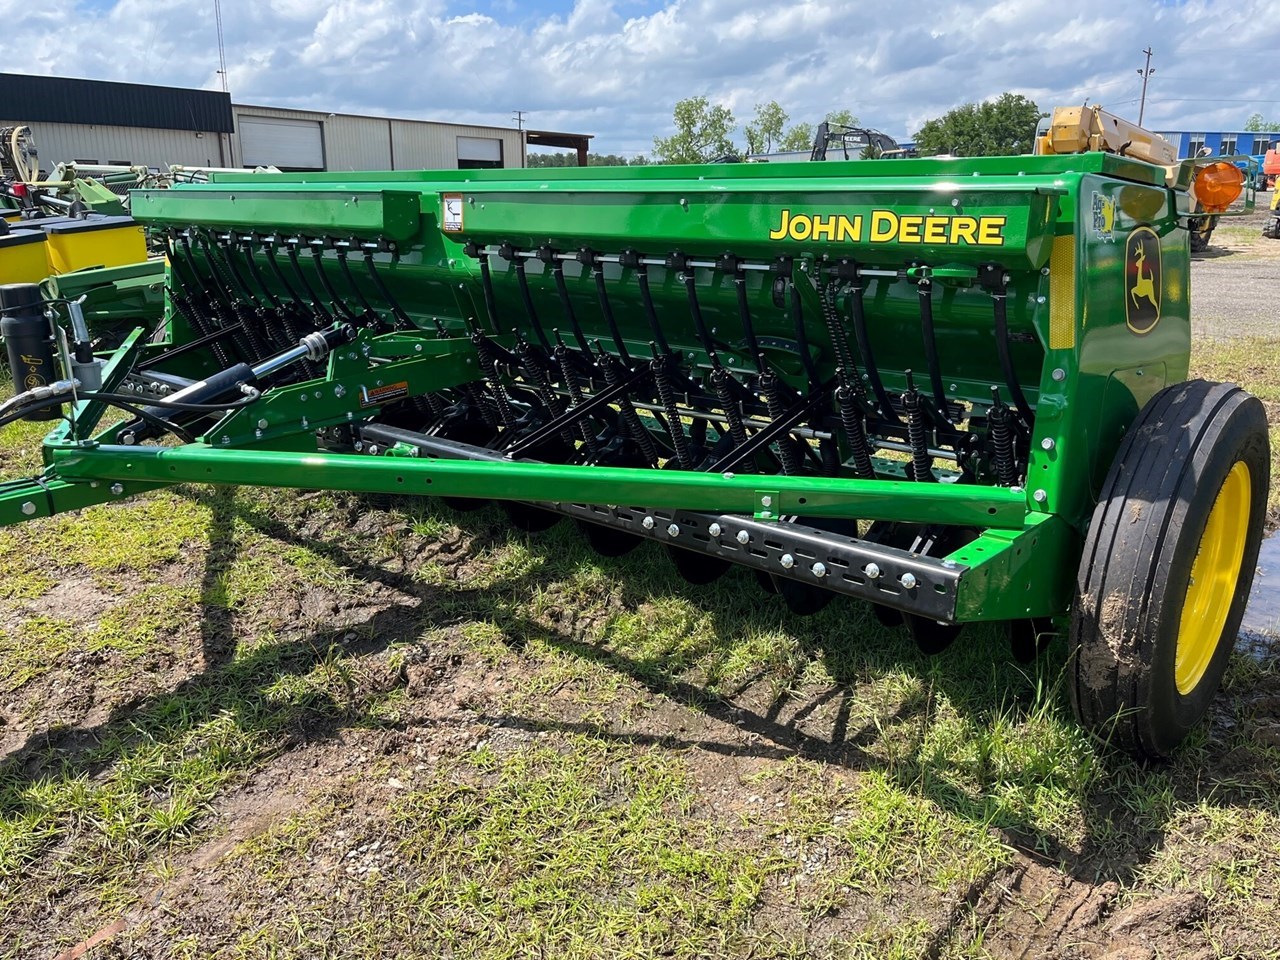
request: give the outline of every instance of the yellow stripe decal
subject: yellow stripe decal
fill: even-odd
[[[1049,349],[1074,349],[1076,340],[1075,237],[1070,235],[1055,237],[1050,258],[1050,281],[1049,302],[1050,306]]]

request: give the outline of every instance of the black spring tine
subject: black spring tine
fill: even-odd
[[[865,313],[864,290],[861,281],[857,276],[855,265],[854,276],[849,295],[849,303],[856,339],[866,375],[870,384],[878,406],[877,414],[895,423],[902,423],[891,402],[879,373],[871,347]]]
[[[323,319],[321,326],[325,326],[333,322],[334,316],[323,304],[315,289],[302,269],[299,261],[298,247],[302,242],[300,238],[290,238],[286,243],[288,259],[315,314]]]
[[[554,281],[563,312],[569,321],[576,341],[583,356],[589,360],[592,355],[590,346],[584,335],[572,306],[563,272],[563,265],[561,261],[553,256],[553,251],[545,247],[540,249],[539,253],[542,258],[549,258]]]
[[[240,271],[234,249],[234,239],[230,233],[215,238],[214,244],[222,261],[225,265],[227,273],[237,291],[237,295],[242,297],[247,303],[255,307],[261,306],[261,302],[256,293]]]
[[[1034,427],[1034,414],[1022,390],[1014,368],[1010,351],[1010,340],[1007,316],[1007,296],[1005,290],[1002,286],[999,291],[993,294],[993,310],[998,359],[1010,395],[1019,414],[1029,430]]]
[[[668,269],[674,269],[680,272],[683,278],[690,314],[694,322],[696,334],[708,356],[713,369],[720,368],[720,363],[714,342],[706,326],[697,294],[695,279],[695,269],[688,265],[686,255],[674,253],[667,257]]]
[[[634,269],[640,293],[642,307],[654,341],[664,355],[670,356],[672,352],[657,317],[648,277],[647,265],[640,261],[640,255],[634,251],[626,251],[622,256],[634,259],[635,264]]]
[[[308,244],[315,269],[319,277],[323,289],[327,295],[334,309],[335,314],[340,312],[347,320],[354,321],[359,319],[358,315],[348,307],[345,301],[338,293],[324,268],[323,257],[324,241],[320,239],[312,239]]]
[[[258,287],[270,301],[276,310],[283,312],[285,308],[283,302],[268,285],[258,265],[253,249],[255,242],[252,236],[241,238],[241,242],[237,244],[245,258],[248,271]]]
[[[379,318],[377,311],[361,290],[351,270],[348,260],[348,251],[349,243],[342,241],[337,241],[334,245],[339,267],[344,279],[353,292],[361,306],[363,315],[374,318]]]
[[[733,274],[739,318],[748,350],[756,365],[758,373],[764,374],[764,366],[750,311],[745,271],[740,270],[740,259],[727,255],[720,260],[722,269]]]
[[[374,250],[365,245],[363,252],[363,257],[366,269],[378,292],[379,296],[389,307],[399,323],[407,328],[414,326],[412,320],[387,287],[376,267],[373,257]]]
[[[1013,428],[1009,407],[1001,400],[998,386],[992,385],[992,403],[988,413],[988,422],[993,452],[992,465],[1000,485],[1013,486],[1017,478],[1017,469],[1014,448]]]
[[[230,309],[230,304],[218,295],[219,286],[216,277],[206,281],[198,267],[194,252],[191,245],[190,230],[179,235],[183,256],[195,282],[194,287],[204,294],[204,298],[214,315],[216,322],[206,317],[206,321],[211,330],[215,325],[220,328],[235,327],[235,332],[231,334],[231,343],[240,360],[251,363],[254,359],[251,347],[245,335],[242,321],[238,318],[233,319],[225,315],[224,309]],[[199,310],[197,299],[194,295],[189,299],[194,309]],[[209,274],[212,278],[212,267]]]
[[[224,273],[218,257],[213,253],[212,246],[204,232],[198,231],[197,236],[210,266],[211,275],[229,307],[241,325],[241,336],[233,341],[248,351],[247,362],[256,362],[272,352],[263,338],[258,328],[257,317],[253,315],[252,308],[238,296],[231,293],[232,282]]]
[[[924,279],[919,281],[917,286],[920,310],[922,339],[925,359],[927,364],[935,409],[942,422],[951,423],[937,349],[936,335],[932,305],[933,293],[933,285],[931,281]]]
[[[591,254],[591,267],[601,311],[619,356],[625,366],[630,367],[632,362],[621,334],[609,300],[603,268]],[[587,255],[591,252],[583,250],[582,255]]]
[[[912,370],[905,371],[907,388],[902,397],[903,405],[907,420],[907,429],[911,455],[912,479],[919,482],[932,482],[936,480],[932,470],[932,458],[929,453],[928,448],[921,394],[915,387]]]
[[[263,248],[267,255],[268,263],[277,281],[286,291],[293,302],[297,305],[305,305],[305,299],[288,279],[280,267],[277,257],[277,245],[273,242],[264,241]]]
[[[526,313],[536,336],[543,349],[549,355],[553,352],[553,347],[547,336],[543,327],[531,296],[524,258],[514,255],[513,251],[513,263],[519,290]]]
[[[805,328],[801,298],[793,277],[789,277],[789,301],[794,333],[799,349],[801,360],[805,369],[810,394],[818,389],[820,382],[820,377],[815,361],[809,348],[807,333]]]
[[[488,258],[487,252],[476,249],[473,244],[467,244],[467,253],[478,260],[482,284],[483,298],[490,327],[495,333],[500,330],[500,326],[497,313],[496,300]]]

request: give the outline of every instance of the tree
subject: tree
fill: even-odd
[[[736,125],[731,109],[719,104],[712,105],[704,95],[679,100],[674,108],[673,117],[676,133],[669,137],[654,137],[654,155],[660,163],[691,163],[706,162],[737,151],[729,136]]]
[[[774,151],[774,145],[782,140],[784,127],[789,117],[775,99],[764,103],[755,104],[755,118],[744,127],[748,153],[767,153]]]
[[[858,118],[849,109],[843,109],[836,111],[830,111],[824,119],[830,124],[854,127],[858,127]]]
[[[1259,113],[1254,113],[1249,117],[1244,126],[1244,130],[1248,132],[1280,132],[1280,121],[1270,121],[1264,120],[1263,116]]]
[[[814,130],[812,125],[808,123],[797,123],[786,131],[779,144],[779,149],[783,151],[807,151],[812,148],[814,136]]]
[[[1007,92],[994,100],[965,104],[925,123],[915,135],[918,150],[921,155],[948,153],[960,156],[1016,155],[1031,152],[1039,119],[1043,116],[1036,103],[1018,94]]]

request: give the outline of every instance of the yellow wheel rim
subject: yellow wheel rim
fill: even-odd
[[[1175,684],[1180,694],[1187,695],[1199,684],[1218,646],[1240,574],[1248,529],[1251,495],[1251,477],[1245,462],[1237,461],[1227,475],[1213,505],[1197,550],[1182,612],[1175,655]]]

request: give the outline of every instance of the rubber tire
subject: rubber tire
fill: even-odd
[[[1085,727],[1135,757],[1167,758],[1204,715],[1221,682],[1252,583],[1263,532],[1270,465],[1267,421],[1262,403],[1235,385],[1191,380],[1162,390],[1142,410],[1114,459],[1086,534],[1070,627],[1069,693],[1077,716]],[[1250,471],[1251,501],[1241,571],[1218,644],[1199,683],[1186,696],[1176,690],[1174,664],[1181,615],[1194,561],[1210,511],[1230,469],[1242,460]]]

